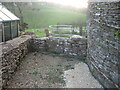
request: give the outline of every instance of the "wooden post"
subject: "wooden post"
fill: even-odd
[[[79,33],[81,37],[82,35],[82,24],[80,24],[79,27]]]
[[[4,43],[5,41],[5,37],[4,28],[4,24],[2,22],[2,39]]]
[[[74,23],[71,27],[72,31],[72,34],[74,34],[74,26],[75,28]]]
[[[57,32],[58,30],[58,23],[57,25]]]
[[[10,20],[10,33],[11,39],[13,39],[13,35],[12,28],[12,22]]]
[[[17,21],[17,36],[19,36],[19,21]]]
[[[44,30],[47,38],[48,37],[50,36],[49,31],[47,28]]]
[[[82,36],[82,26],[79,27],[80,36]]]
[[[2,23],[0,23],[0,26],[1,30],[0,30],[2,34]],[[3,42],[3,39],[1,39],[1,42]],[[2,38],[4,37],[2,36],[1,36]]]

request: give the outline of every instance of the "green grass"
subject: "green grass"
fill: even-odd
[[[44,33],[44,29],[28,29],[24,31],[27,32],[32,32],[41,37],[45,37],[47,35]]]
[[[51,25],[56,25],[58,23],[66,24],[77,23],[79,24],[81,22],[85,23],[86,21],[86,14],[78,12],[77,12],[70,10],[62,8],[60,8],[53,6],[44,6],[39,4],[35,4],[35,2],[31,7],[27,6],[28,5],[24,6],[23,11],[24,22],[28,23],[29,29],[25,30],[27,32],[33,32],[37,35],[41,37],[45,37],[46,36],[44,32],[44,29],[49,27]],[[34,8],[38,9],[38,8],[41,10],[31,10]],[[68,38],[68,36],[60,36],[63,37]],[[18,15],[19,17],[19,12]],[[49,29],[50,31],[50,28]]]
[[[75,68],[71,65],[67,65],[63,68],[65,68],[65,70],[73,69]]]
[[[65,77],[61,76],[64,72],[60,69],[53,69],[48,73],[47,74],[48,78],[47,76],[48,80],[48,82],[52,84],[59,83],[63,84],[64,86],[65,83],[64,78]]]
[[[48,27],[50,25],[56,25],[58,23],[67,23],[65,24],[73,23],[86,22],[86,14],[81,13],[66,9],[62,8],[58,8],[50,6],[44,6],[36,4],[37,5],[34,5],[30,8],[29,8],[26,6],[23,11],[24,21],[29,24],[29,28],[31,29],[35,28],[35,29]],[[38,8],[41,10],[37,11],[38,10],[32,10],[32,8]]]
[[[39,72],[36,71],[32,72],[32,74],[36,76],[38,73]]]

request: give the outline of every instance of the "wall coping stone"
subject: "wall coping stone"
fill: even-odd
[[[0,44],[0,47],[3,47],[1,48],[0,49],[2,52],[1,54],[0,52],[0,56],[1,58],[2,54],[4,54],[10,51],[15,48],[16,48],[22,43],[28,40],[29,39],[31,39],[31,36],[29,35],[22,35],[22,36],[15,38],[12,40],[10,40],[5,43]]]

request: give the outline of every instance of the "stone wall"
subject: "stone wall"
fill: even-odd
[[[1,44],[0,47],[2,47],[2,52],[0,56],[1,58],[1,60],[0,60],[2,64],[0,68],[1,69],[2,77],[1,75],[2,79],[2,84],[1,86],[3,87],[7,85],[7,83],[9,80],[13,75],[20,63],[25,56],[29,51],[30,41],[31,36],[30,36],[24,35],[26,36],[22,36],[18,38],[16,38],[13,40],[8,41],[4,44]]]
[[[24,35],[22,36],[21,36],[12,40],[8,41],[7,42],[0,45],[2,53],[0,53],[0,59],[1,63],[0,68],[0,77],[3,79],[1,80],[0,78],[0,81],[2,81],[2,84],[0,84],[2,87],[6,86],[9,81],[10,78],[14,77],[14,74],[24,57],[30,52],[32,51],[47,52],[55,52],[64,54],[69,56],[80,57],[85,57],[86,55],[86,49],[87,45],[86,43],[86,39],[85,39],[81,37],[73,37],[68,39],[62,38],[48,37],[40,38],[33,35],[33,36],[28,35]]]
[[[88,29],[87,33],[88,37],[88,64],[91,71],[95,77],[95,78],[99,80],[102,85],[106,88],[116,88],[120,87],[120,74],[119,61],[120,63],[119,55],[120,51],[119,46],[120,46],[119,37],[117,33],[120,29],[120,2],[97,2],[94,0],[92,0],[96,2],[89,2],[88,12],[89,12],[87,28]]]
[[[40,38],[36,38],[32,39],[32,45],[33,51],[42,51],[55,52],[63,54],[69,56],[73,56],[79,58],[85,57],[87,52],[86,53],[87,47],[87,40],[85,38],[78,36],[80,37],[74,36],[76,37],[66,38],[60,38],[54,37]]]

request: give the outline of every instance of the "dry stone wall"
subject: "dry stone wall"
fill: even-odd
[[[88,11],[89,13],[87,25],[88,31],[87,33],[88,37],[88,64],[90,69],[93,74],[101,83],[105,88],[116,88],[120,87],[120,67],[119,69],[120,63],[119,65],[120,60],[119,56],[120,52],[120,44],[119,39],[120,39],[117,32],[120,31],[120,2],[89,2],[89,6]]]
[[[37,51],[42,52],[44,51],[61,53],[69,56],[80,57],[86,56],[86,50],[88,53],[87,52],[88,61],[88,65],[92,73],[95,77],[95,78],[99,80],[102,85],[106,88],[120,88],[120,61],[120,48],[119,50],[120,44],[120,38],[116,32],[119,32],[120,28],[120,1],[118,0],[111,0],[109,1],[114,1],[116,2],[104,2],[109,0],[102,0],[103,2],[101,2],[101,0],[92,0],[89,2],[88,11],[88,15],[87,30],[88,28],[87,36],[87,40],[81,37],[74,37],[65,39],[63,38],[46,37],[44,38],[32,38],[31,40],[31,36],[25,35],[11,41],[8,41],[6,44],[2,45],[2,55],[0,52],[0,77],[2,77],[2,80],[0,78],[0,81],[2,81],[2,84],[1,86],[5,86],[8,81],[11,77],[20,63],[23,57],[30,51]],[[88,43],[88,48],[87,46]]]
[[[32,45],[33,51],[40,51],[44,52],[42,51],[55,52],[59,53],[69,56],[73,56],[78,58],[83,57],[85,57],[87,52],[86,53],[87,47],[87,40],[85,38],[81,37],[77,37],[65,38],[49,37],[44,37],[46,38],[36,38],[32,39]]]
[[[7,83],[9,80],[13,75],[19,65],[24,57],[26,56],[29,51],[30,41],[31,36],[22,36],[20,37],[10,41],[6,42],[6,44],[3,44],[1,45],[2,49],[2,54],[0,55],[1,59],[2,60],[0,60],[2,64],[0,68],[1,70],[2,75],[1,77],[2,81],[1,79],[2,83],[1,86],[3,87],[7,85]]]
[[[3,83],[0,83],[1,87],[2,87],[6,86],[9,81],[14,75],[15,72],[19,66],[24,57],[30,52],[32,51],[47,52],[55,52],[64,54],[69,56],[80,57],[85,57],[86,55],[86,47],[87,47],[86,43],[86,39],[85,39],[81,37],[75,37],[68,39],[62,38],[48,37],[40,38],[33,35],[24,35],[22,36],[21,36],[12,40],[8,41],[7,42],[0,45],[2,53],[0,53],[0,59],[1,63],[0,68],[0,81]]]
[[[55,52],[64,54],[68,56],[78,57],[78,58],[87,56],[86,55],[86,50],[88,53],[87,52],[88,61],[88,65],[92,73],[95,77],[95,78],[99,80],[102,85],[106,88],[120,88],[120,61],[120,48],[119,50],[120,44],[120,38],[116,32],[120,32],[120,1],[118,2],[96,2],[96,0],[92,0],[95,2],[89,2],[88,11],[88,18],[87,27],[88,31],[87,32],[87,40],[81,37],[74,37],[63,39],[65,38],[44,37],[46,38],[31,38],[31,36],[25,35],[13,40],[8,42],[2,46],[2,55],[0,52],[0,60],[2,64],[1,66],[0,64],[0,76],[2,73],[2,81],[0,78],[0,82],[1,80],[3,85],[0,86],[5,86],[8,81],[11,77],[20,63],[22,58],[30,51],[49,52]],[[87,46],[88,43],[88,48]]]

